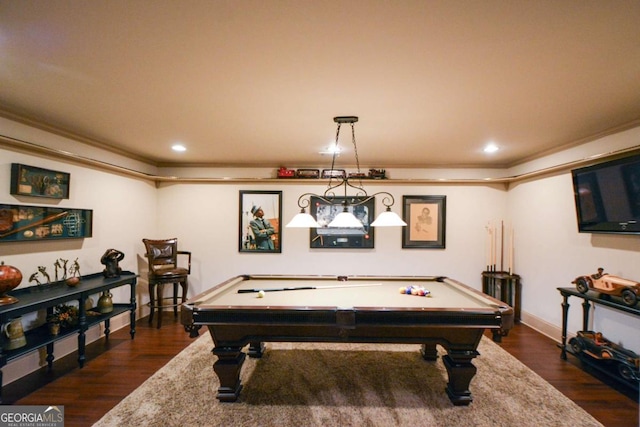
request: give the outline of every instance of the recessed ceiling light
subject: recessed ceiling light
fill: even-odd
[[[184,152],[186,151],[186,147],[184,145],[180,144],[175,144],[172,146],[172,150],[178,152]]]
[[[499,149],[499,147],[493,142],[491,142],[487,144],[483,150],[485,153],[489,153],[488,154],[497,152]]]

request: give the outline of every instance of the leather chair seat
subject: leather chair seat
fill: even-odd
[[[153,278],[152,280],[156,281],[160,280],[167,281],[175,279],[179,279],[189,274],[188,270],[183,268],[175,268],[177,269],[156,270],[153,274]]]

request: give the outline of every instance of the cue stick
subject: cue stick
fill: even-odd
[[[501,225],[500,240],[501,238],[500,245],[500,271],[504,271],[504,245],[505,241],[504,236],[504,222],[505,221],[501,220]]]
[[[239,289],[236,293],[256,293],[261,291],[266,292],[290,291],[299,290],[331,289],[338,288],[362,287],[377,286],[381,286],[383,283],[376,283],[372,284],[356,284],[338,285],[316,286],[287,287],[282,288],[248,289]]]

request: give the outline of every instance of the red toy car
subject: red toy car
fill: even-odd
[[[286,167],[280,167],[277,174],[278,178],[294,178],[295,176],[295,170],[284,168]]]
[[[624,304],[630,307],[635,306],[640,296],[640,283],[638,282],[605,273],[603,269],[599,267],[598,273],[586,276],[578,276],[572,283],[576,285],[577,290],[582,293],[586,293],[591,289],[604,294],[621,297]]]

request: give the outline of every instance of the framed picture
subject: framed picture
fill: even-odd
[[[68,199],[69,195],[70,173],[56,171],[14,163],[12,163],[11,172],[11,177],[10,194],[58,199]]]
[[[446,213],[446,196],[403,196],[403,218],[407,225],[403,230],[402,245],[403,248],[428,248],[445,249]]]
[[[239,196],[239,252],[267,253],[281,253],[281,245],[282,191],[240,191]]]
[[[33,241],[61,239],[83,238],[92,236],[92,210],[53,207],[13,205],[0,204],[0,242]]]
[[[310,209],[310,213],[322,227],[320,228],[312,228],[310,232],[310,248],[346,248],[369,249],[374,248],[374,237],[373,228],[369,225],[375,220],[375,197],[363,204],[356,206],[352,205],[347,209],[363,223],[363,228],[341,228],[327,227],[334,217],[343,210],[342,202],[346,199],[351,199],[351,202],[356,202],[352,198],[336,197],[332,203],[328,203],[317,197],[312,196],[310,199],[311,204]]]

